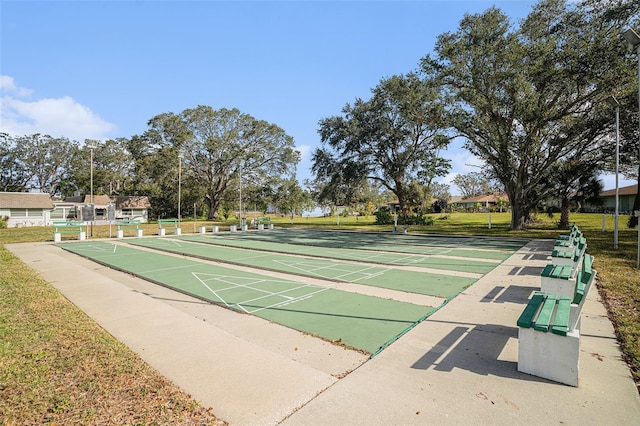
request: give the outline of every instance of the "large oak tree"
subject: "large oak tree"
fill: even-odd
[[[185,110],[180,114],[166,113],[153,117],[149,122],[149,129],[143,137],[166,161],[164,167],[176,171],[179,153],[183,154],[186,179],[191,179],[203,194],[208,207],[208,219],[217,219],[219,209],[227,191],[236,188],[262,185],[266,182],[272,182],[284,175],[292,175],[300,156],[298,151],[294,151],[294,139],[278,126],[242,113],[236,109],[225,109],[215,110],[208,106],[200,106]],[[171,171],[169,178],[176,189],[176,173]]]
[[[597,162],[612,154],[611,144],[606,145],[604,136],[611,127],[611,114],[606,109],[604,99],[622,85],[629,73],[626,67],[624,48],[619,38],[621,25],[629,16],[630,10],[616,15],[608,13],[614,2],[595,2],[595,7],[587,2],[578,5],[560,0],[544,0],[537,5],[518,28],[513,28],[506,15],[494,7],[481,14],[465,16],[456,32],[443,34],[438,38],[434,56],[427,56],[421,61],[426,77],[440,79],[446,93],[453,98],[451,124],[467,140],[466,147],[474,154],[484,160],[504,186],[512,208],[511,229],[523,229],[535,206],[553,192],[553,186],[548,185],[558,163],[573,158],[595,158]]]
[[[441,130],[444,126],[442,120],[444,110],[439,98],[439,89],[428,81],[420,79],[415,73],[383,79],[372,91],[372,98],[367,101],[358,98],[352,105],[348,104],[342,110],[343,115],[321,119],[319,131],[323,145],[314,152],[312,170],[327,199],[332,192],[337,201],[341,193],[346,205],[351,201],[365,181],[371,181],[382,185],[395,194],[403,214],[408,216],[410,208],[410,185],[415,179],[430,179],[447,171],[446,163],[436,154],[449,143],[449,139]]]

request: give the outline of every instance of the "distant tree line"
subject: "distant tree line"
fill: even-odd
[[[97,195],[145,195],[150,197],[153,217],[168,217],[177,215],[179,183],[182,191],[180,200],[183,212],[195,210],[210,219],[217,219],[222,214],[228,216],[239,210],[241,200],[245,210],[249,208],[265,211],[269,204],[285,212],[299,214],[312,203],[309,193],[302,190],[296,180],[294,171],[300,155],[294,149],[293,139],[277,126],[254,118],[235,109],[214,110],[204,105],[178,113],[165,113],[149,119],[149,129],[142,135],[103,141],[86,140],[82,143],[64,138],[54,138],[48,135],[11,136],[1,133],[0,164],[0,191],[32,191],[45,192],[55,196],[67,196],[90,193],[93,173],[93,193]]]

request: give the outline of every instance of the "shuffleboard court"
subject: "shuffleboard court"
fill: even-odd
[[[346,282],[444,298],[453,297],[474,283],[481,275],[438,274],[422,271],[407,270],[356,263],[316,258],[306,258],[298,256],[214,245],[201,244],[170,237],[172,238],[146,238],[127,240],[129,244],[181,254],[257,268],[336,281]]]
[[[204,300],[263,318],[291,328],[368,352],[374,353],[427,317],[435,308],[359,294],[237,270],[119,244],[92,241],[60,243],[59,247],[97,262]]]
[[[215,238],[228,238],[267,241],[296,245],[340,248],[433,255],[443,255],[459,257],[469,259],[492,259],[501,261],[506,259],[526,244],[526,240],[518,239],[470,237],[420,235],[402,234],[337,231],[305,230],[276,230],[236,233],[224,233],[216,234]]]
[[[309,256],[391,265],[409,266],[483,274],[490,272],[498,265],[499,260],[491,259],[470,259],[439,255],[426,256],[417,254],[345,248],[335,248],[319,246],[289,244],[246,238],[235,238],[229,235],[218,234],[214,236],[208,235],[187,235],[176,238],[181,240],[239,248]]]

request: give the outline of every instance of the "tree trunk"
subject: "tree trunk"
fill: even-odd
[[[558,226],[561,229],[568,229],[569,227],[569,199],[567,195],[562,195],[561,202],[561,209],[560,220]]]
[[[217,193],[212,194],[208,194],[206,197],[208,208],[208,216],[207,214],[209,220],[218,220],[218,211],[220,206],[221,200],[217,195]]]
[[[524,230],[525,226],[526,217],[522,211],[522,207],[519,202],[515,204],[512,204],[512,210],[511,225],[510,229],[515,231]]]
[[[523,202],[524,197],[523,197],[520,189],[517,184],[512,184],[510,185],[505,185],[505,191],[507,194],[508,199],[511,206],[511,222],[510,229],[515,231],[524,229],[527,216],[526,207]]]

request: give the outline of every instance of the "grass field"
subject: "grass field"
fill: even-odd
[[[128,349],[112,338],[5,248],[0,246],[0,416],[6,424],[45,423],[134,423],[201,424],[215,421],[213,415],[151,369]],[[588,250],[596,259],[594,267],[598,270],[598,288],[613,323],[625,357],[638,384],[640,380],[640,271],[637,267],[638,233],[623,226],[626,218],[621,218],[618,251],[613,250],[612,216],[606,217],[606,230],[602,231],[602,215],[572,214],[571,218],[584,231],[588,241]],[[410,226],[408,232],[453,235],[483,235],[534,238],[554,238],[560,232],[552,219],[542,216],[526,231],[513,232],[508,230],[510,216],[506,213],[492,214],[490,230],[488,214],[459,213],[446,216],[434,215],[434,226]],[[275,227],[311,227],[323,229],[344,229],[368,231],[390,231],[391,227],[373,225],[373,218],[339,218],[326,218],[296,218],[291,225],[289,218],[272,218]],[[0,244],[53,240],[53,229],[48,227],[0,229]],[[203,223],[184,220],[182,226],[183,234],[194,232]],[[106,226],[93,228],[93,238],[109,237],[109,230]],[[157,224],[144,224],[144,235],[157,235]],[[216,223],[223,231],[228,223]],[[116,236],[114,226],[110,234]]]

